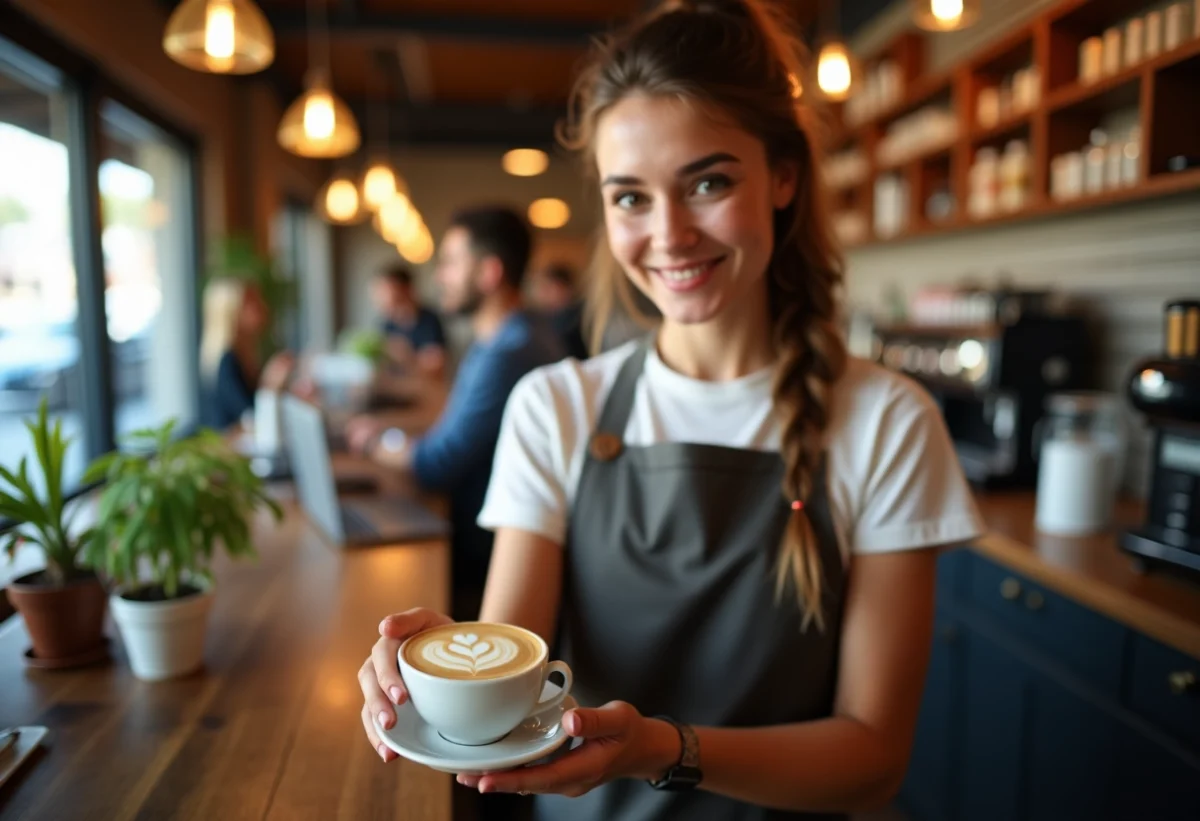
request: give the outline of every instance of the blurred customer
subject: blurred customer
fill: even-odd
[[[396,264],[379,273],[373,285],[373,298],[381,316],[381,329],[386,337],[385,348],[391,361],[404,365],[412,363],[423,373],[440,375],[444,368],[446,343],[444,329],[437,314],[420,304],[417,298],[410,269],[402,264]]]
[[[514,385],[534,368],[560,360],[564,355],[563,346],[548,321],[520,308],[523,275],[530,256],[531,232],[522,217],[508,208],[484,206],[464,210],[455,215],[442,240],[436,269],[444,313],[470,318],[474,339],[462,360],[444,410],[428,433],[413,441],[378,417],[360,417],[349,424],[346,436],[352,449],[366,451],[383,464],[411,471],[422,489],[449,495],[453,528],[453,577],[459,611],[475,607],[486,576],[493,535],[475,524],[487,487],[505,404]]]
[[[574,275],[571,269],[565,265],[556,263],[547,266],[538,271],[535,277],[531,296],[535,307],[547,315],[562,340],[567,355],[581,360],[587,359],[589,354],[583,333],[583,301],[578,294]]]
[[[273,356],[263,365],[261,361],[263,339],[270,326],[270,310],[257,287],[244,281],[227,278],[210,281],[205,288],[203,303],[203,327],[200,354],[203,399],[202,420],[204,425],[223,430],[239,423],[246,412],[254,407],[255,392],[260,388],[279,392],[285,388],[295,363],[292,353],[284,351]]]

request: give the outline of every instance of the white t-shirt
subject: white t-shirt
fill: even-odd
[[[909,379],[867,361],[853,358],[831,394],[831,422],[827,429],[828,495],[832,517],[843,554],[884,552],[968,541],[982,533],[981,522],[938,408],[929,395]],[[530,372],[516,385],[507,404],[487,495],[477,523],[486,530],[507,527],[530,531],[563,545],[589,439],[621,366],[639,342],[635,341],[585,361],[569,359]],[[627,446],[644,446],[668,440],[779,452],[781,427],[771,407],[772,367],[728,382],[701,381],[670,370],[652,349],[647,355],[624,436]]]

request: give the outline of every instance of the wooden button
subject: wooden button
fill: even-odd
[[[593,435],[590,441],[589,452],[594,459],[604,462],[610,461],[620,454],[623,446],[621,440],[613,434],[605,432],[601,432]]]

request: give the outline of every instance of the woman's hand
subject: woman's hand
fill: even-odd
[[[644,718],[631,704],[615,700],[597,709],[578,708],[566,711],[561,724],[570,737],[586,739],[581,746],[549,764],[484,775],[458,775],[458,782],[481,792],[550,793],[576,797],[618,778],[658,779],[680,759],[680,739],[676,729],[664,721]]]
[[[408,694],[400,674],[397,656],[399,648],[405,639],[427,628],[452,623],[449,617],[424,608],[419,608],[385,617],[379,626],[380,638],[373,647],[370,656],[358,671],[358,680],[364,696],[362,719],[367,738],[386,763],[398,756],[382,742],[375,731],[373,721],[376,717],[383,728],[390,728],[395,721],[394,705],[401,705],[407,700]]]
[[[282,392],[291,376],[296,364],[295,356],[287,351],[281,351],[270,358],[263,367],[260,379],[260,386],[265,389],[276,392]]]

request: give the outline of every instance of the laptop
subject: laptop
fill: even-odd
[[[450,527],[446,520],[415,499],[397,495],[375,494],[354,499],[340,498],[329,449],[324,418],[321,409],[296,397],[288,395],[283,398],[283,424],[285,441],[300,502],[307,516],[330,540],[340,546],[351,547],[410,542],[449,537]]]

